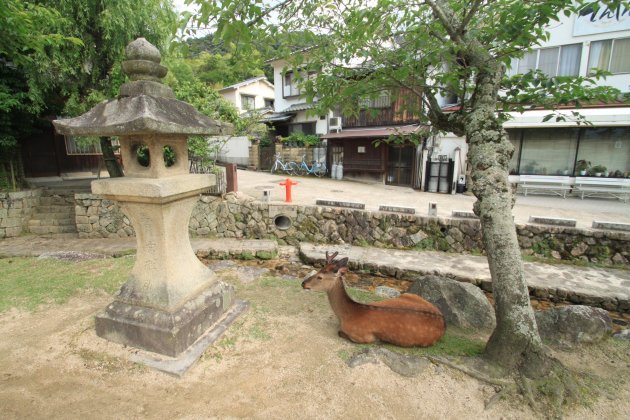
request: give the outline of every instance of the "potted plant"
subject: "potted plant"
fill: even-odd
[[[604,173],[608,170],[607,169],[605,166],[601,165],[596,165],[592,167],[591,166],[590,173],[594,174],[597,177],[601,177],[603,173]]]
[[[580,176],[585,176],[591,164],[591,162],[583,159],[577,161],[576,168]]]

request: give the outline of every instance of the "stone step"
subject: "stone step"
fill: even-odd
[[[60,213],[54,212],[56,213],[34,213],[31,218],[31,220],[36,220],[45,221],[65,219],[74,219],[74,212],[58,212]]]
[[[47,234],[70,233],[77,233],[76,226],[73,225],[69,226],[29,226],[29,231],[34,234]]]
[[[34,214],[49,214],[53,213],[72,214],[74,213],[74,205],[41,205],[34,208]]]
[[[62,188],[58,187],[53,189],[45,189],[42,193],[42,197],[67,197],[74,198],[74,194],[89,194],[93,191],[89,187],[83,188],[72,187],[66,188]]]
[[[55,205],[69,205],[74,204],[74,196],[58,196],[44,196],[40,197],[40,205],[44,206]]]
[[[28,223],[28,227],[41,226],[75,226],[75,219],[71,218],[56,218],[52,219],[30,219]]]

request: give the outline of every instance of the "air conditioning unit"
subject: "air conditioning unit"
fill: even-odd
[[[329,118],[329,128],[330,132],[341,132],[342,130],[342,118],[340,117],[333,117]]]

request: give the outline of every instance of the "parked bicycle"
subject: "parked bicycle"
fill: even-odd
[[[282,158],[280,153],[276,153],[275,157],[275,161],[271,168],[270,172],[273,174],[282,171],[288,174],[293,175],[297,173],[299,165],[295,162],[283,162]]]
[[[313,161],[312,166],[309,167],[305,160],[306,156],[307,155],[303,155],[301,164],[298,166],[296,171],[298,175],[312,174],[318,177],[324,176],[327,172],[327,168],[325,163],[321,163],[317,161]]]

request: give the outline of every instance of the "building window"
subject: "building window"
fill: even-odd
[[[285,73],[283,80],[283,97],[299,96],[305,92],[305,89],[303,85],[307,80],[312,80],[316,77],[317,73],[313,71],[314,72],[303,72],[301,80],[298,81],[298,76],[292,71],[288,71],[290,72]]]
[[[579,72],[582,48],[582,43],[539,49],[526,53],[522,58],[513,60],[511,68],[510,75],[523,74],[531,70],[539,70],[550,76],[577,76]]]
[[[264,106],[267,108],[274,108],[274,101],[273,99],[265,98],[264,101]]]
[[[511,175],[518,174],[519,169],[518,166],[520,160],[520,156],[522,136],[522,129],[507,129],[509,140],[514,147],[514,152],[511,159],[509,166],[509,174]]]
[[[364,109],[375,108],[391,108],[391,95],[389,91],[381,91],[378,96],[374,97],[364,97],[359,100],[359,107]]]
[[[308,134],[306,135],[316,134],[316,124],[315,122],[311,122],[309,123],[301,123],[293,124],[289,125],[288,130],[289,135],[292,134],[296,133]]]
[[[523,134],[521,155],[520,170],[520,174],[547,175],[571,175],[573,172],[573,168],[577,146],[578,132],[578,128],[554,129],[541,128],[541,129],[524,130]]]
[[[242,109],[247,110],[251,110],[255,109],[255,97],[250,95],[241,95],[241,105]]]
[[[610,176],[619,177],[627,177],[630,170],[630,128],[626,127],[620,127],[618,128],[586,128],[581,136],[580,141],[577,159],[590,162],[591,166],[603,165]]]
[[[575,163],[582,160],[590,163],[590,166],[605,166],[609,176],[626,178],[630,176],[630,127],[603,127],[601,128],[566,128],[508,129],[509,139],[515,147],[515,151],[509,166],[510,174],[533,175],[564,175],[575,176],[580,175]]]
[[[597,41],[591,42],[588,64],[589,70],[595,68],[609,72],[614,74],[619,73],[626,73],[630,72],[630,38],[620,39]]]
[[[64,136],[67,155],[98,155],[102,154],[100,142],[98,137],[82,137]],[[112,138],[112,145],[117,154],[120,146],[118,138]]]

